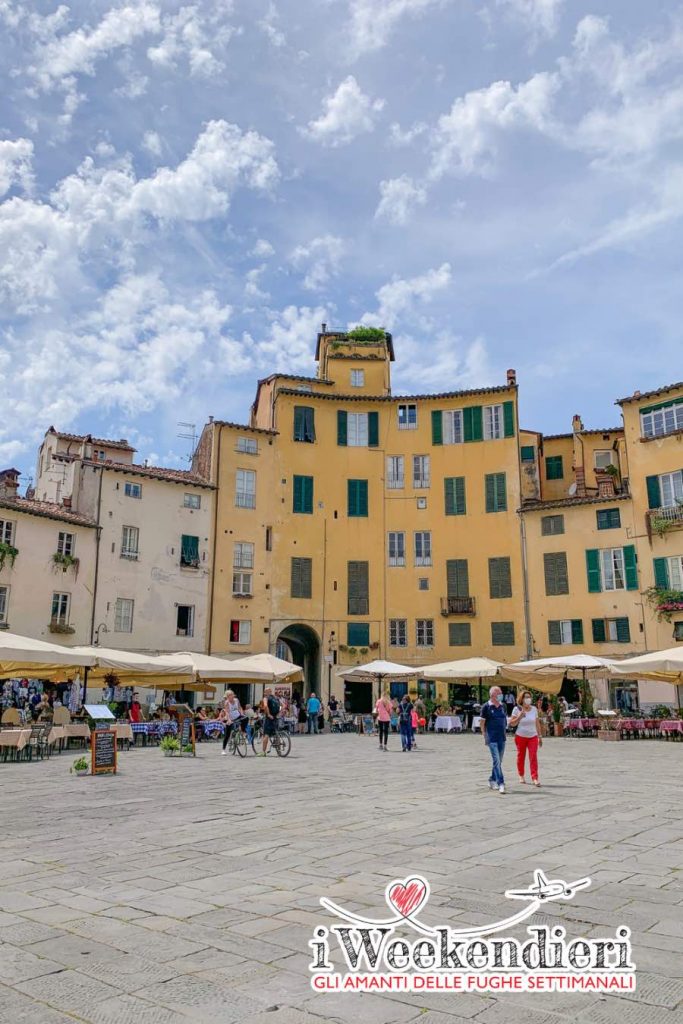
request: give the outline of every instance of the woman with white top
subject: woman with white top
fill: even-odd
[[[242,728],[243,712],[239,701],[232,690],[226,691],[224,707],[219,716],[220,720],[224,723],[225,729],[223,741],[222,756],[227,754],[226,748],[232,732],[235,727]]]
[[[515,743],[517,748],[517,767],[520,783],[525,784],[525,759],[528,751],[532,784],[540,786],[538,775],[538,749],[542,744],[541,725],[537,709],[533,704],[532,695],[527,691],[523,691],[519,697],[510,719],[510,726],[516,729]]]

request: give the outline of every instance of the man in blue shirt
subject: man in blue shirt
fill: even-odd
[[[308,734],[318,734],[319,730],[318,725],[318,719],[322,706],[320,701],[314,692],[310,693],[306,708],[308,719]]]
[[[502,764],[506,740],[507,720],[507,714],[502,691],[498,685],[490,688],[490,700],[481,708],[481,727],[485,743],[489,748],[492,761],[492,771],[489,780],[489,788],[505,794],[505,788]]]

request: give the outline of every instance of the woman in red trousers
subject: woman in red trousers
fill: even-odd
[[[520,783],[525,784],[525,760],[528,751],[531,779],[532,783],[536,786],[540,786],[538,775],[538,749],[542,744],[541,725],[537,709],[533,704],[532,695],[527,691],[523,691],[519,697],[510,719],[510,726],[516,729],[515,741],[517,749],[517,768]]]

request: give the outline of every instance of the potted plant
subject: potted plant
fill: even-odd
[[[9,559],[10,567],[14,567],[15,560],[19,552],[17,548],[10,544],[4,541],[0,543],[0,572],[4,567],[6,560]]]
[[[74,761],[70,769],[70,772],[79,776],[83,776],[89,774],[89,766],[87,758],[82,755]]]
[[[182,754],[192,756],[193,754],[193,749],[192,744],[187,744],[182,747]]]
[[[182,749],[180,743],[174,736],[166,736],[161,739],[159,746],[160,750],[163,752],[164,756],[173,756]]]

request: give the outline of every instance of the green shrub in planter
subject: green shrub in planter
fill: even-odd
[[[180,742],[174,737],[170,736],[164,736],[160,742],[159,747],[162,752],[167,756],[173,755],[181,750]]]
[[[89,762],[85,756],[79,756],[73,763],[70,769],[70,773],[74,773],[78,775],[84,775],[89,773]]]

